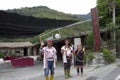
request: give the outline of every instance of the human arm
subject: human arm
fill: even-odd
[[[57,51],[54,47],[54,59],[57,64]]]

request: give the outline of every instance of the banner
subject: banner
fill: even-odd
[[[94,47],[96,51],[99,51],[101,47],[100,42],[100,35],[99,22],[98,15],[97,8],[93,8],[92,10],[91,8],[91,14],[93,27],[94,41]]]

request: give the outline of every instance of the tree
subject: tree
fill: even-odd
[[[93,49],[94,45],[94,40],[93,33],[89,33],[87,36],[86,41],[86,43],[90,49]]]
[[[120,7],[120,0],[97,0],[97,4],[98,12],[99,16],[103,16],[104,17],[100,19],[100,26],[104,28],[106,25],[107,24],[111,23],[112,21],[112,5],[113,1],[115,1],[117,5],[116,6],[116,23],[119,24],[120,24],[120,9],[119,11]]]

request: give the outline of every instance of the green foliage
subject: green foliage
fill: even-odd
[[[113,1],[116,1],[117,5],[116,6],[116,23],[119,24],[120,22],[120,9],[119,11],[120,7],[120,0],[97,0],[97,5],[99,16],[103,16],[104,17],[100,19],[100,25],[101,27],[105,27],[107,23],[108,24],[112,22],[112,8],[111,10],[112,5],[111,5]]]
[[[117,57],[119,57],[120,59],[120,31],[117,31],[117,36],[116,34],[117,38],[116,44],[117,48],[117,53],[118,51]]]
[[[116,31],[116,38],[119,39],[120,39],[120,30],[118,31]]]
[[[89,48],[92,49],[94,45],[94,40],[93,33],[89,33],[87,36],[86,41],[86,46],[87,44]]]
[[[5,55],[4,54],[0,52],[0,58],[3,58]]]
[[[103,48],[102,50],[103,56],[105,61],[109,64],[115,61],[115,58],[110,50],[106,48]]]
[[[113,30],[113,23],[111,21],[109,24],[108,23],[104,29],[107,31],[109,31]]]
[[[91,50],[87,50],[85,55],[84,58],[84,62],[90,64],[94,58],[93,53],[93,51]]]
[[[117,39],[116,45],[117,47],[117,53],[118,51],[117,57],[119,57],[120,59],[120,47],[119,42],[120,44],[120,39]]]
[[[72,35],[80,35],[81,32],[85,32],[92,31],[91,22],[86,22],[88,23],[78,24],[74,25],[70,27],[64,27],[64,28],[59,30],[60,34],[62,38],[74,36]],[[41,38],[44,40],[49,37],[53,35],[51,34],[49,34],[43,37]],[[49,33],[47,32],[51,31],[55,29],[50,30],[52,29],[48,30],[47,30],[42,34]],[[54,31],[57,32],[59,31]],[[41,33],[40,35],[42,35]]]
[[[7,10],[7,12],[16,13],[20,14],[21,15],[28,16],[32,16],[38,18],[47,18],[52,19],[65,20],[82,20],[82,19],[77,17],[70,14],[67,14],[60,12],[57,11],[49,8],[45,6],[37,6],[39,7],[35,7],[29,8],[27,7],[19,9]]]

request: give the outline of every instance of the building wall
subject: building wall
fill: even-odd
[[[8,48],[0,48],[0,52],[1,52],[7,55],[7,56],[14,55],[19,56],[23,56],[24,52],[24,49],[22,48],[16,48],[12,49]]]

